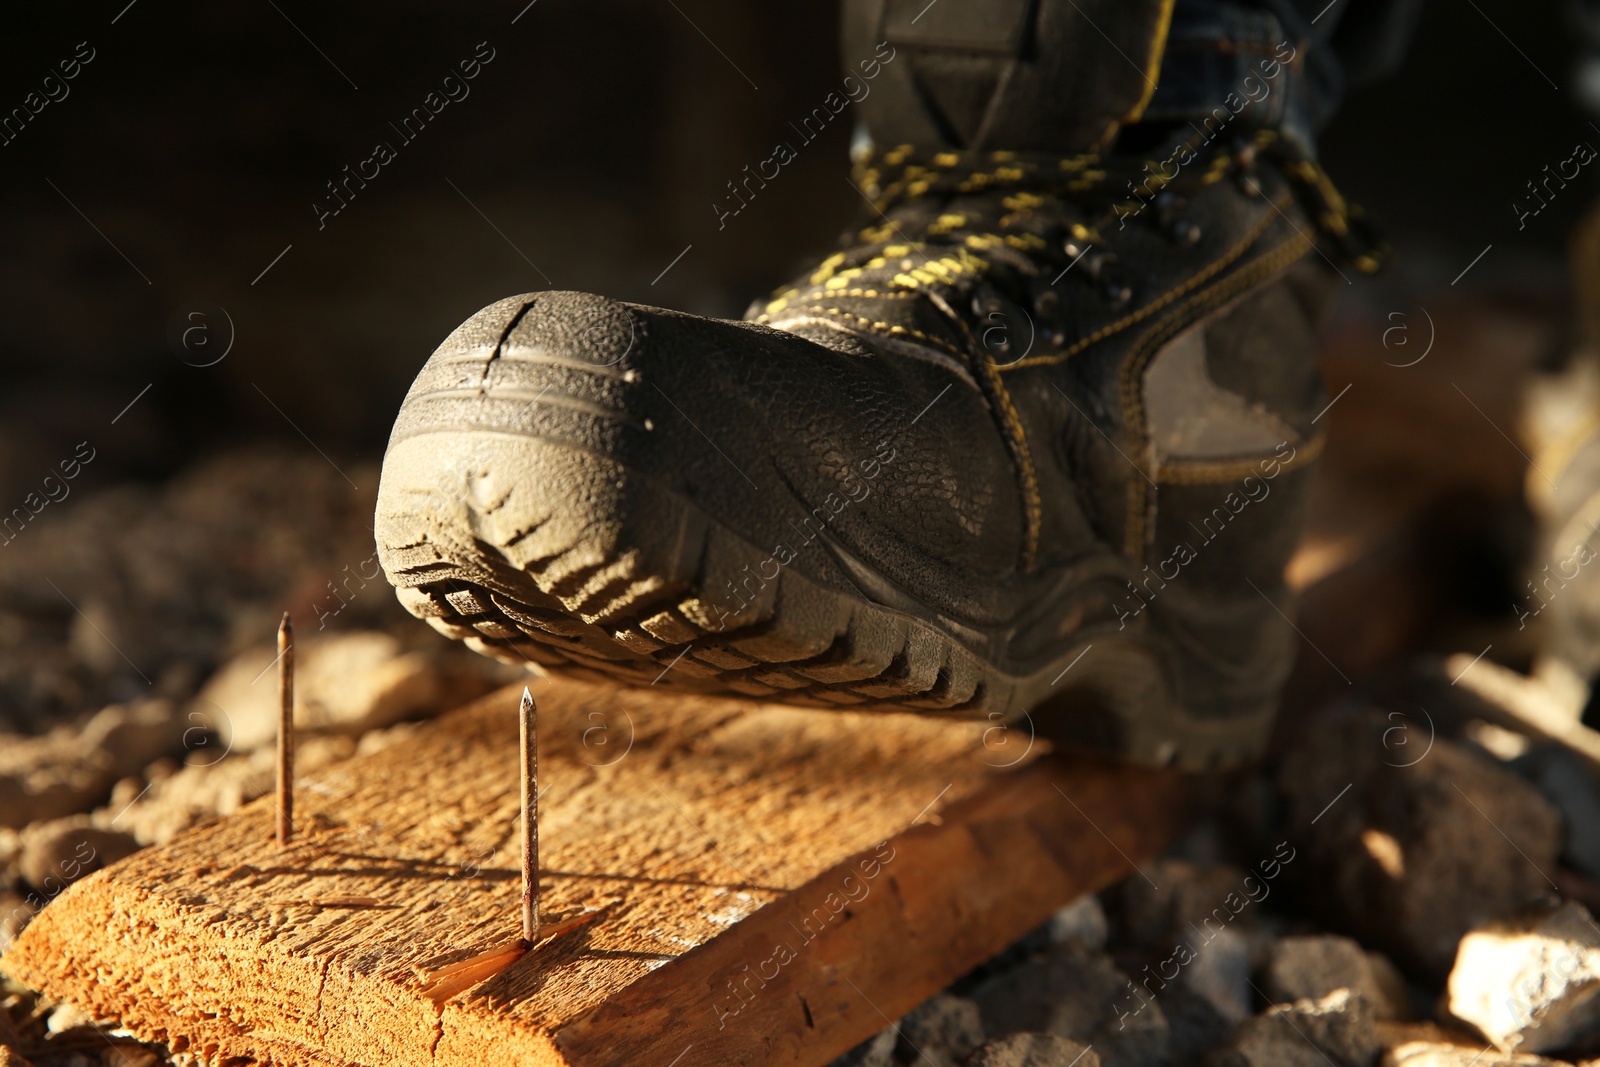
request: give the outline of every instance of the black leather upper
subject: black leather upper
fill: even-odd
[[[953,379],[947,368],[921,360],[885,360],[755,324],[707,319],[578,293],[546,292],[530,297],[503,338],[454,335],[413,384],[390,443],[434,430],[496,431],[557,441],[610,457],[686,496],[757,547],[801,552],[797,567],[839,577],[816,530],[909,588],[946,591],[937,608],[968,620],[992,620],[1001,609],[994,598],[1016,567],[1022,517],[1013,465],[983,406],[962,383],[941,397]]]
[[[862,120],[879,145],[915,144],[929,151],[940,148],[1074,153],[1107,144],[1120,124],[1134,121],[1155,88],[1172,0],[854,0],[844,6],[843,60],[847,71],[873,56],[883,60],[882,43],[893,49],[870,96],[860,102]]]

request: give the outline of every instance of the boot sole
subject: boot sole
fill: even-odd
[[[1199,771],[1232,767],[1259,755],[1276,708],[1270,694],[1231,702],[1223,716],[1191,715],[1175,694],[1169,660],[1183,651],[1150,631],[1083,630],[1044,666],[1016,675],[986,661],[961,641],[961,625],[897,596],[894,608],[784,565],[767,578],[771,557],[681,495],[606,457],[534,436],[484,431],[429,431],[394,442],[386,456],[374,530],[381,561],[403,605],[435,629],[497,659],[643,686],[747,696],[818,707],[906,711],[1014,724],[1016,729],[1139,764]],[[700,595],[742,578],[752,598],[732,616]],[[992,760],[1003,766],[1022,745]]]

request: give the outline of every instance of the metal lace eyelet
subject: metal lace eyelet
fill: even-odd
[[[1164,227],[1170,226],[1177,218],[1180,211],[1188,205],[1186,199],[1167,189],[1157,194],[1153,202],[1160,225]]]
[[[1003,315],[1005,309],[1004,304],[999,297],[991,293],[980,293],[974,295],[971,303],[973,314],[980,319],[984,319],[992,315]]]
[[[1102,275],[1105,268],[1118,260],[1116,254],[1108,251],[1098,251],[1088,255],[1083,259],[1084,267],[1091,278],[1097,282],[1101,281]]]
[[[1180,244],[1190,246],[1198,243],[1202,235],[1200,227],[1192,221],[1187,219],[1178,219],[1170,228],[1170,232],[1173,239]]]

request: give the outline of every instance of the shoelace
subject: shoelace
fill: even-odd
[[[858,157],[852,181],[873,206],[878,218],[855,235],[858,245],[825,261],[813,279],[850,278],[883,257],[900,253],[909,260],[905,274],[921,284],[942,283],[971,296],[971,321],[978,325],[1003,312],[1006,300],[1032,310],[1059,344],[1064,332],[1061,297],[1053,282],[1070,266],[1081,282],[1097,287],[1111,309],[1128,304],[1135,296],[1133,279],[1118,267],[1115,254],[1102,248],[1101,231],[1125,223],[1154,226],[1175,246],[1193,245],[1202,237],[1198,226],[1184,215],[1188,195],[1202,187],[1230,179],[1255,196],[1257,167],[1266,159],[1277,166],[1314,222],[1329,257],[1368,274],[1379,268],[1388,250],[1356,206],[1347,203],[1315,161],[1293,152],[1273,131],[1260,131],[1228,143],[1200,143],[1200,136],[1164,148],[1165,159],[1087,154],[1065,157],[1010,152],[918,154],[912,146],[899,146]],[[1180,153],[1188,155],[1184,166],[1172,165]]]
[[[1160,298],[1135,293],[1132,265],[1125,275],[1099,232],[1121,224],[1156,226],[1174,246],[1195,245],[1203,236],[1184,212],[1187,197],[1206,185],[1233,179],[1247,195],[1263,195],[1257,175],[1264,156],[1271,160],[1315,225],[1323,254],[1369,273],[1381,265],[1384,247],[1313,160],[1295,155],[1269,130],[1225,144],[1206,145],[1170,176],[1159,160],[1089,154],[1063,158],[1007,152],[918,154],[908,145],[858,158],[852,180],[878,216],[808,275],[750,312],[758,323],[780,318],[790,310],[842,314],[825,303],[830,294],[865,299],[920,296],[931,302],[965,342],[959,347],[902,325],[878,324],[883,330],[947,348],[964,361],[999,416],[1018,470],[1027,527],[1018,566],[1026,574],[1037,558],[1042,512],[1030,446],[1003,379],[1005,372],[1061,363],[1101,338],[1152,313],[1246,252],[1255,235],[1243,234],[1233,250]],[[1077,266],[1071,286],[1097,286],[1097,296],[1054,284]],[[1012,347],[1019,320],[1031,331],[1021,349]],[[1041,332],[1050,351],[1029,355]]]

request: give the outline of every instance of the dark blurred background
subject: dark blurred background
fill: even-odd
[[[838,123],[720,233],[711,206],[745,165],[764,158],[786,125],[837,85],[835,4],[820,1],[774,7],[664,0],[596,6],[565,1],[335,7],[282,0],[222,6],[120,0],[55,8],[0,39],[0,107],[16,104],[84,40],[96,51],[61,102],[49,104],[0,154],[5,239],[0,250],[0,349],[5,387],[0,413],[0,493],[9,498],[86,436],[100,449],[93,477],[154,476],[227,441],[273,435],[307,448],[289,420],[332,456],[379,453],[404,389],[430,351],[460,320],[498,297],[549,287],[594,290],[678,308],[736,316],[753,295],[777,283],[804,254],[830,244],[857,204],[844,179],[850,124]],[[463,100],[451,103],[408,145],[392,129],[483,42],[494,52]],[[399,156],[320,232],[313,202],[331,200],[323,184],[369,156],[379,139],[393,144]],[[217,307],[231,317],[237,340],[223,362],[173,344],[172,332],[207,323],[218,346],[228,332]],[[112,428],[108,423],[149,382],[155,387]],[[656,285],[651,283],[691,242],[694,246]]]
[[[266,0],[234,5],[112,0],[9,11],[0,43],[0,115],[12,114],[76,56],[81,64],[66,93],[0,139],[0,347],[0,514],[10,514],[86,441],[94,457],[71,484],[72,504],[47,507],[0,549],[0,721],[24,728],[153,692],[184,700],[226,658],[269,636],[278,610],[323,616],[330,581],[370,555],[370,506],[389,423],[414,373],[453,326],[503,296],[554,286],[730,317],[827,248],[864,207],[846,179],[850,123],[835,123],[723,227],[712,204],[840,82],[834,0],[762,5],[692,0],[554,0],[337,6]],[[1519,231],[1512,204],[1527,183],[1600,133],[1577,104],[1579,37],[1556,0],[1437,0],[1426,8],[1406,66],[1395,78],[1354,91],[1322,143],[1327,171],[1387,231],[1396,252],[1387,274],[1348,286],[1328,338],[1329,395],[1361,382],[1333,412],[1328,478],[1389,500],[1357,507],[1335,493],[1320,509],[1332,526],[1472,491],[1505,503],[1520,493],[1521,457],[1481,420],[1514,425],[1517,392],[1496,366],[1530,367],[1559,342],[1566,302],[1565,240],[1597,188],[1589,171]],[[1438,353],[1414,372],[1396,371],[1384,330],[1422,307],[1438,326]],[[394,128],[467,59],[493,57],[409,144]],[[398,153],[320,228],[315,205],[382,140]],[[337,625],[380,625],[431,637],[381,592],[367,592]],[[1504,615],[1515,593],[1503,573],[1477,593]]]
[[[844,180],[849,124],[837,123],[720,232],[711,202],[839,81],[833,0],[764,6],[692,0],[528,1],[338,6],[271,0],[232,5],[114,0],[11,11],[0,44],[0,108],[15,107],[85,41],[96,58],[0,152],[0,499],[10,500],[87,437],[99,452],[83,484],[159,475],[234,440],[267,436],[334,456],[377,455],[409,378],[447,331],[479,307],[505,295],[551,287],[599,291],[622,298],[731,317],[832,240],[862,205]],[[1462,283],[1547,285],[1557,274],[1564,233],[1589,196],[1575,189],[1518,233],[1509,203],[1544,164],[1568,157],[1574,140],[1597,135],[1571,100],[1574,40],[1553,0],[1429,4],[1404,72],[1353,94],[1323,142],[1327,170],[1388,229],[1399,254],[1387,285],[1443,286],[1489,242],[1496,246]],[[390,129],[482,42],[495,51],[463,101],[453,102],[409,145]],[[312,203],[383,139],[399,154],[320,232]],[[149,383],[153,387],[114,425],[113,418]]]

